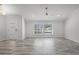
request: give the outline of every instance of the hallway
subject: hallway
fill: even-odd
[[[73,54],[78,55],[79,53],[79,43],[74,42],[70,40],[62,38],[33,38],[31,39],[30,37],[29,39],[21,40],[6,40],[0,41],[0,54],[3,55],[7,55],[5,54],[12,55],[75,55]]]

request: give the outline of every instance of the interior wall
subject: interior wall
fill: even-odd
[[[77,10],[73,12],[69,19],[67,20],[66,25],[66,38],[72,40],[76,42],[79,42],[79,9],[77,9]]]
[[[3,17],[4,16],[0,16],[0,40],[2,40],[6,38],[6,23],[5,16]]]
[[[25,19],[26,18],[22,17],[22,39],[25,39]]]
[[[64,21],[51,21],[53,20],[49,21],[42,21],[44,20],[38,21],[33,21],[35,20],[31,21],[26,21],[25,26],[26,30],[25,35],[27,37],[64,37]],[[35,35],[34,32],[34,24],[52,24],[52,27],[53,31],[52,29],[53,34],[52,32],[53,35],[51,35],[53,36],[44,34],[40,35]]]

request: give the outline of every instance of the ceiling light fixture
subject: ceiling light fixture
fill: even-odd
[[[45,14],[47,17],[48,13],[48,7],[45,8],[46,12]]]

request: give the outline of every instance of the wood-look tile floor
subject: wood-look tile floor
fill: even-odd
[[[31,39],[19,40],[6,40],[0,41],[0,55],[79,55],[79,43],[74,42],[70,40],[62,38],[29,38]]]

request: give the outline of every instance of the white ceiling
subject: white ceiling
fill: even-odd
[[[3,7],[7,14],[16,14],[24,16],[26,19],[57,19],[61,18],[62,19],[70,16],[72,12],[73,13],[78,7],[79,9],[79,5],[77,4],[46,4],[48,5],[44,4],[7,4],[3,5]],[[46,16],[45,15],[45,7],[48,7],[48,14],[50,15]]]

